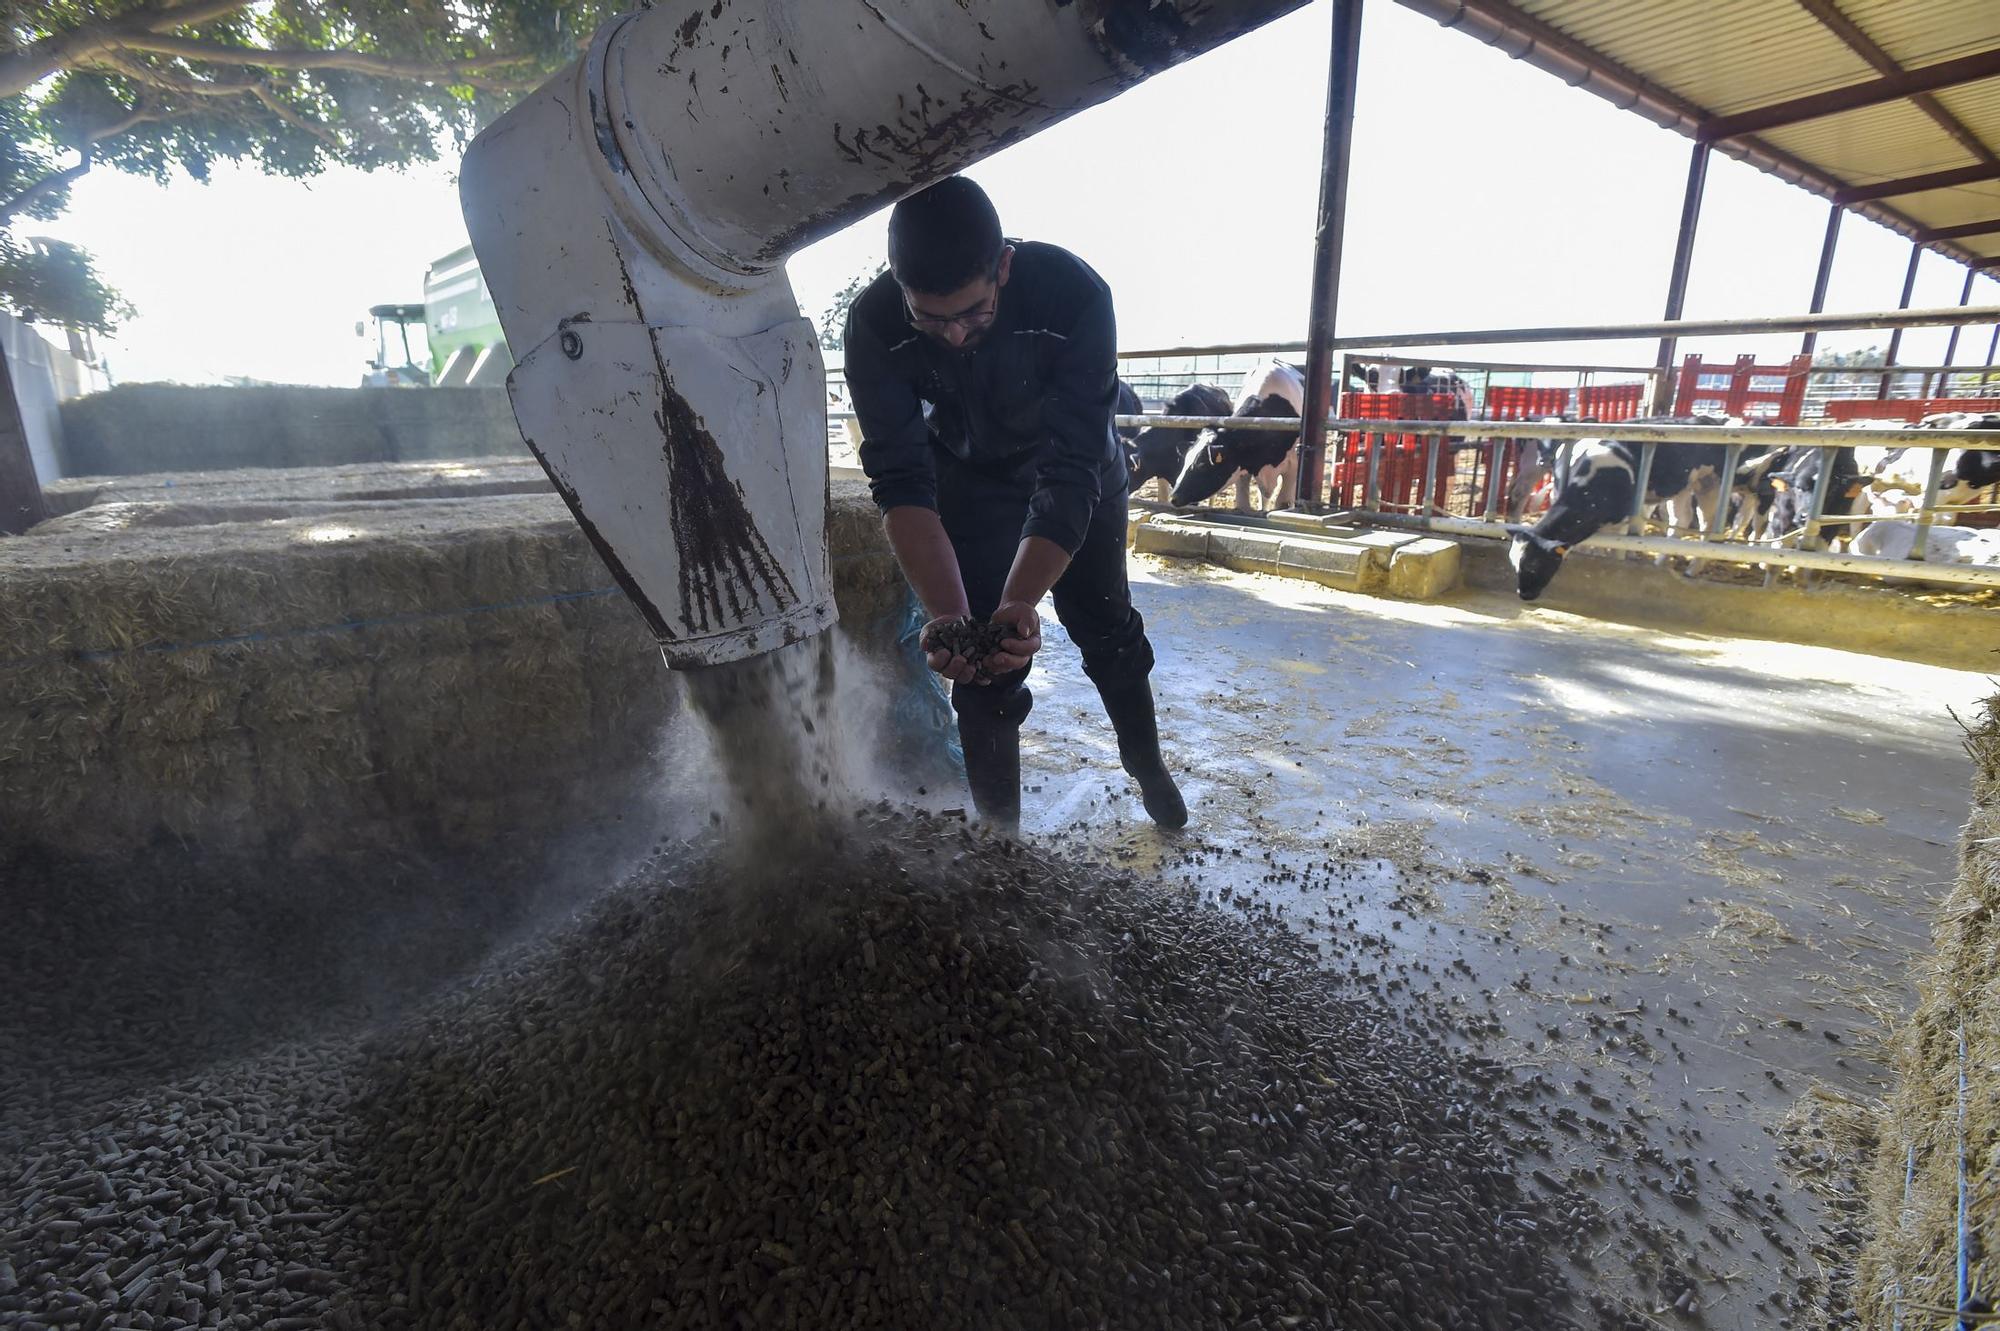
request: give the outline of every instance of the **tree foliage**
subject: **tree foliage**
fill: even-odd
[[[873,281],[888,270],[887,263],[880,263],[872,270],[855,276],[836,294],[832,302],[819,321],[819,341],[822,350],[842,350],[844,329],[852,304]]]
[[[24,245],[0,232],[0,305],[23,320],[110,333],[131,308],[99,278],[89,254],[67,243],[39,238]]]
[[[337,164],[369,169],[436,160],[576,53],[603,18],[626,7],[611,0],[27,0],[0,0],[0,226],[58,215],[74,180],[98,164],[167,181],[177,168],[205,180],[217,161],[248,162],[269,173],[306,178]],[[48,260],[17,241],[14,251],[30,267]],[[6,284],[0,295],[19,307],[21,291]]]
[[[1884,366],[1887,356],[1880,345],[1872,345],[1864,349],[1843,352],[1823,349],[1816,351],[1813,360],[1814,366],[1828,368],[1859,368]]]

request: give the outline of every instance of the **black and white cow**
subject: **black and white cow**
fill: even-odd
[[[1945,472],[1941,479],[1941,493],[1963,494],[1962,502],[1976,502],[1980,492],[2000,484],[2000,449],[1957,449],[1947,457]],[[1920,427],[1951,430],[2000,430],[2000,413],[1979,413],[1959,412],[1933,415],[1920,422]]]
[[[1862,470],[1870,477],[1869,510],[1882,518],[1913,514],[1920,506],[1935,450],[1908,447],[1862,447],[1856,450]],[[2000,451],[1988,449],[1950,449],[1945,454],[1937,496],[1938,505],[1948,507],[1978,503],[1984,491],[2000,483]],[[2000,429],[2000,413],[1941,413],[1924,418],[1916,428],[1945,430]],[[1895,422],[1881,422],[1878,428],[1903,428]]]
[[[1146,426],[1127,444],[1126,453],[1132,491],[1136,493],[1140,485],[1158,479],[1170,485],[1181,473],[1191,449],[1208,446],[1217,431],[1190,427]],[[1197,384],[1178,392],[1166,402],[1163,414],[1170,416],[1229,416],[1234,404],[1224,391],[1211,385]]]
[[[1821,510],[1822,516],[1835,518],[1865,514],[1868,478],[1862,473],[1852,447],[1834,449],[1830,466],[1822,449],[1810,447],[1795,447],[1778,450],[1784,459],[1770,476],[1771,497],[1764,538],[1777,543],[1789,542],[1803,533],[1824,473],[1828,490]],[[1826,525],[1822,535],[1829,541],[1847,544],[1857,535],[1857,524],[1838,522]]]
[[[1297,477],[1297,432],[1223,429],[1189,447],[1170,497],[1177,507],[1197,504],[1217,493],[1234,477],[1236,481],[1236,512],[1250,512],[1249,487],[1254,476],[1266,510],[1292,506]],[[1237,417],[1300,417],[1303,413],[1304,374],[1301,367],[1272,359],[1245,373],[1232,414]]]
[[[1519,522],[1547,483],[1552,491],[1561,487],[1564,477],[1562,460],[1564,441],[1555,439],[1513,441],[1504,445],[1514,451],[1516,463],[1508,485],[1504,512],[1507,522]],[[1571,421],[1574,417],[1541,417],[1538,423]]]
[[[1517,573],[1517,591],[1523,600],[1536,600],[1552,580],[1570,549],[1609,524],[1625,519],[1632,510],[1643,445],[1606,439],[1580,440],[1573,451],[1569,471],[1547,513],[1533,526],[1510,525],[1510,559]],[[1713,484],[1723,456],[1720,445],[1688,443],[1658,443],[1647,486],[1646,504],[1668,506],[1671,525],[1678,531],[1692,527],[1694,494],[1704,481]],[[1720,425],[1725,417],[1694,416],[1642,418],[1634,424]]]
[[[1453,396],[1458,401],[1449,419],[1469,420],[1476,406],[1475,395],[1470,385],[1458,375],[1449,371],[1439,371],[1428,365],[1402,366],[1391,375],[1387,366],[1376,364],[1361,364],[1354,367],[1358,383],[1351,385],[1360,391],[1379,392],[1395,391],[1417,395]]]

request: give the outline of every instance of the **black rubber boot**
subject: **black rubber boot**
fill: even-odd
[[[1170,830],[1181,830],[1189,820],[1186,806],[1161,754],[1154,701],[1148,680],[1143,677],[1134,683],[1097,687],[1117,737],[1123,769],[1139,784],[1146,813],[1157,825]]]
[[[981,820],[1010,832],[1018,830],[1020,819],[1020,767],[1019,728],[1002,724],[971,723],[961,714],[960,733],[968,781],[974,806]]]
[[[1032,705],[1032,693],[1016,680],[1003,680],[989,686],[957,685],[952,692],[973,806],[982,820],[1010,832],[1018,831],[1020,820],[1020,728]]]

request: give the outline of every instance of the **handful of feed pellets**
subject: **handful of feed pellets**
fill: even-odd
[[[926,653],[946,651],[965,659],[974,671],[973,683],[990,684],[995,676],[986,667],[987,659],[1001,650],[1001,642],[1011,631],[1005,626],[969,616],[935,621],[926,627],[920,640],[920,647]]]

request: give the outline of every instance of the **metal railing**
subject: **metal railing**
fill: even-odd
[[[1628,514],[1587,538],[1587,544],[1601,550],[1677,556],[1689,559],[2000,588],[2000,566],[1943,563],[1928,559],[1929,534],[1938,518],[2000,510],[2000,504],[1941,505],[1938,500],[1947,452],[1966,447],[2000,448],[2000,430],[1944,431],[1911,428],[1850,431],[1811,427],[1341,419],[1328,422],[1329,434],[1363,440],[1363,455],[1343,454],[1339,460],[1364,470],[1362,503],[1346,510],[1363,522],[1488,539],[1508,539],[1509,529],[1501,502],[1499,457],[1517,441],[1561,440],[1566,444],[1554,473],[1567,475],[1569,449],[1579,440],[1611,438],[1640,446],[1634,502]],[[1728,537],[1733,478],[1746,447],[1808,446],[1820,449],[1821,476],[1830,476],[1836,450],[1863,444],[1928,449],[1932,458],[1918,506],[1907,514],[1838,515],[1825,513],[1826,484],[1815,486],[1805,523],[1796,533],[1799,545]],[[1650,535],[1644,530],[1651,505],[1643,501],[1659,444],[1694,442],[1719,450],[1718,484],[1698,538]],[[1480,455],[1484,517],[1449,513],[1436,490],[1439,452],[1447,438],[1474,441],[1470,450]],[[1885,521],[1913,522],[1912,550],[1906,559],[1814,549],[1824,527]],[[1381,480],[1387,436],[1423,437],[1419,498],[1412,504],[1384,500]],[[1299,419],[1141,415],[1116,417],[1118,424],[1297,432]]]
[[[1328,423],[1329,436],[1359,436],[1364,442],[1359,464],[1366,475],[1361,505],[1348,509],[1357,519],[1382,525],[1498,540],[1510,536],[1499,484],[1506,468],[1496,464],[1504,450],[1519,441],[1566,440],[1554,470],[1558,478],[1568,472],[1570,450],[1577,440],[1612,439],[1641,446],[1634,505],[1624,518],[1587,538],[1596,549],[1963,585],[2000,587],[2000,567],[1941,563],[1929,559],[1929,533],[1939,518],[2000,510],[2000,504],[1939,504],[1938,499],[1946,453],[1965,447],[2000,448],[2000,431],[1948,431],[1909,429],[1831,430],[1825,427],[1667,425],[1663,424],[1336,419]],[[1733,477],[1745,447],[1799,445],[1818,447],[1822,475],[1831,475],[1834,451],[1859,444],[1928,449],[1933,456],[1917,508],[1894,516],[1825,514],[1826,485],[1815,486],[1807,518],[1794,547],[1766,539],[1733,540],[1727,534],[1733,485],[1719,484],[1699,538],[1648,535],[1643,497],[1659,443],[1694,442],[1723,450],[1717,477]],[[1913,521],[1912,550],[1906,559],[1813,549],[1824,528],[1878,521]],[[1478,463],[1472,493],[1484,495],[1483,516],[1450,513],[1435,488],[1439,447],[1445,438],[1471,441]],[[1423,436],[1422,490],[1415,505],[1384,501],[1381,479],[1386,436]],[[1299,418],[1143,415],[1116,415],[1114,423],[1121,428],[1165,427],[1298,433]],[[853,412],[830,412],[830,420],[854,420]]]
[[[1535,421],[1335,419],[1311,445],[1313,467],[1301,457],[1301,478],[1311,478],[1315,492],[1301,496],[1306,508],[1322,507],[1320,458],[1333,440],[1351,492],[1355,467],[1363,473],[1361,505],[1348,508],[1360,520],[1489,539],[1507,536],[1499,485],[1522,440],[1565,440],[1558,466],[1564,475],[1575,440],[1612,437],[1640,447],[1632,510],[1588,539],[1597,549],[1964,585],[2000,587],[2000,567],[1949,563],[1929,559],[1929,533],[1942,517],[2000,510],[2000,504],[1939,505],[1946,452],[1963,447],[2000,448],[2000,432],[1872,428],[1860,434],[1805,426],[1733,426]],[[1822,475],[1830,475],[1837,449],[1862,445],[1930,449],[1932,458],[1920,499],[1908,514],[1838,515],[1824,512],[1826,485],[1816,486],[1803,528],[1775,539],[1731,539],[1728,534],[1736,470],[1746,448],[1790,445],[1818,448]],[[1525,343],[1956,326],[2000,322],[2000,305],[1724,319],[1424,332],[1335,338],[1331,346],[1355,359],[1457,368],[1448,355],[1412,360],[1390,350]],[[1696,443],[1719,450],[1718,482],[1698,540],[1650,535],[1646,530],[1648,483],[1660,443]],[[1906,560],[1816,549],[1823,528],[1912,519],[1912,547]],[[1421,439],[1420,493],[1415,503],[1385,498],[1381,480],[1388,437]],[[1116,416],[1119,427],[1217,428],[1302,433],[1301,419],[1148,415]],[[1306,351],[1305,343],[1242,343],[1123,351],[1119,360],[1292,355]],[[1664,388],[1660,367],[1621,367],[1498,361],[1472,367],[1517,372],[1646,374],[1657,392]],[[1466,514],[1448,511],[1452,497],[1439,483],[1439,450],[1474,455]],[[1985,375],[1997,366],[1814,366],[1813,377],[1913,374]],[[1406,464],[1416,450],[1401,443],[1396,450]],[[829,421],[853,420],[852,411],[834,411]]]

